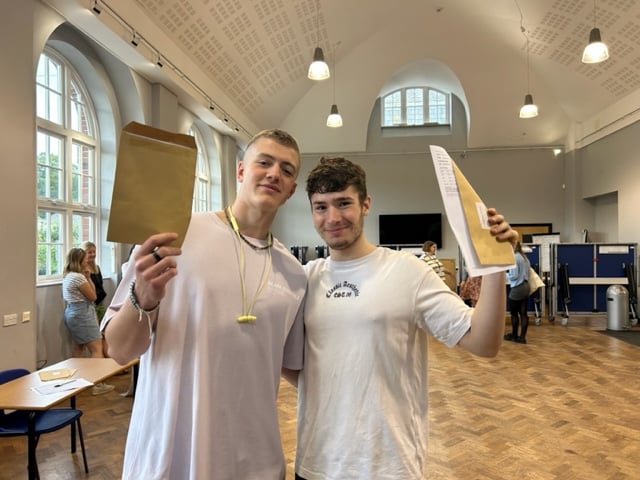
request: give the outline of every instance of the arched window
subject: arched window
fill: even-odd
[[[401,126],[444,125],[450,124],[450,95],[438,90],[427,87],[410,87],[396,90],[384,96],[381,103],[382,109],[382,127]]]
[[[62,276],[66,252],[87,240],[96,241],[99,216],[97,182],[99,142],[95,112],[85,87],[78,74],[61,56],[48,47],[40,57],[36,74],[36,105],[37,223],[37,269],[38,281],[59,280]]]
[[[197,149],[197,160],[195,181],[192,211],[197,212],[210,211],[211,184],[209,169],[209,163],[206,150],[202,140],[202,136],[197,129],[192,127],[187,133],[195,138]]]

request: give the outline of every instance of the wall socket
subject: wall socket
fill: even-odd
[[[16,325],[17,323],[18,317],[17,313],[12,313],[14,314],[5,314],[4,317],[4,321],[3,325],[6,327],[7,326]]]
[[[23,323],[31,321],[30,320],[30,311],[25,311],[23,312],[22,313],[22,321]]]

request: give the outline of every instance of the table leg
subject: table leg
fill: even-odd
[[[39,480],[39,474],[37,465],[36,454],[36,449],[37,441],[35,431],[35,420],[36,412],[31,410],[28,417],[28,476],[29,480]]]
[[[76,452],[76,422],[73,422],[70,427],[71,437],[71,452],[74,453]],[[76,407],[76,397],[75,395],[70,398],[70,407],[73,409],[77,408]]]

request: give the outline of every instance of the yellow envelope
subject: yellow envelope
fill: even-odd
[[[135,244],[141,244],[152,234],[167,232],[177,232],[179,237],[172,245],[181,246],[191,218],[197,156],[197,149],[194,137],[183,134],[177,134],[135,122],[131,122],[122,129],[120,140],[107,236],[107,241]]]
[[[509,242],[501,243],[496,241],[495,237],[492,236],[486,221],[486,207],[457,166],[453,160],[451,162],[458,187],[460,199],[469,233],[470,239],[478,260],[481,265],[511,265],[515,263],[514,255],[512,247]]]
[[[38,372],[39,376],[42,381],[47,381],[64,379],[72,377],[78,369],[64,368],[56,369],[42,370]]]

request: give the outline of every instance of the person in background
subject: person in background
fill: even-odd
[[[474,307],[477,303],[479,296],[481,286],[482,278],[481,276],[473,277],[467,274],[467,277],[460,282],[459,287],[459,295],[469,306]]]
[[[101,325],[109,347],[109,356],[123,364],[140,355],[140,370],[125,451],[123,480],[172,479],[180,480],[227,479],[283,480],[286,470],[279,429],[277,399],[282,368],[299,370],[302,366],[304,344],[302,310],[307,280],[302,266],[271,233],[271,226],[280,206],[294,193],[300,165],[300,151],[294,138],[282,130],[266,130],[251,138],[235,174],[241,184],[234,202],[222,211],[193,214],[181,248],[171,244],[178,238],[175,233],[153,234],[135,249]]]
[[[298,385],[298,440],[295,471],[297,479],[316,480],[338,479],[343,480],[416,480],[425,478],[427,439],[427,347],[429,334],[450,347],[457,345],[477,355],[490,357],[498,354],[504,331],[504,307],[506,300],[503,271],[484,276],[476,309],[471,308],[413,254],[376,246],[364,236],[364,219],[370,213],[371,199],[367,192],[365,171],[345,158],[323,158],[307,177],[307,189],[314,226],[329,248],[330,257],[307,262],[308,289],[304,312],[305,326],[305,358]],[[497,242],[516,242],[517,234],[494,208],[487,209],[488,225]],[[286,377],[295,384],[297,378],[292,374]]]
[[[521,244],[519,241],[515,244],[514,249],[516,264],[505,273],[510,287],[508,298],[511,321],[512,331],[504,335],[504,339],[521,343],[526,344],[526,338],[528,327],[528,317],[527,312],[529,293],[528,277],[529,273],[530,263],[525,254],[523,253]]]
[[[91,358],[103,358],[102,336],[99,329],[94,304],[96,297],[96,291],[90,275],[91,271],[88,265],[86,252],[80,248],[72,248],[67,255],[62,286],[62,295],[66,304],[64,312],[64,322],[72,338],[72,357],[84,357],[87,349]],[[105,383],[101,383],[93,386],[92,393],[96,395],[107,393],[115,388]]]
[[[107,295],[103,285],[103,279],[100,268],[96,263],[96,245],[90,241],[85,241],[80,247],[86,252],[88,265],[91,273],[91,279],[95,287],[96,293],[96,298],[94,302],[98,321],[100,321],[104,315],[106,308],[102,303]]]
[[[437,251],[437,244],[432,241],[426,241],[423,245],[422,249],[423,253],[420,257],[423,261],[427,263],[438,275],[444,282],[447,275],[453,277],[453,273],[447,270],[442,262],[438,259],[436,255]]]

